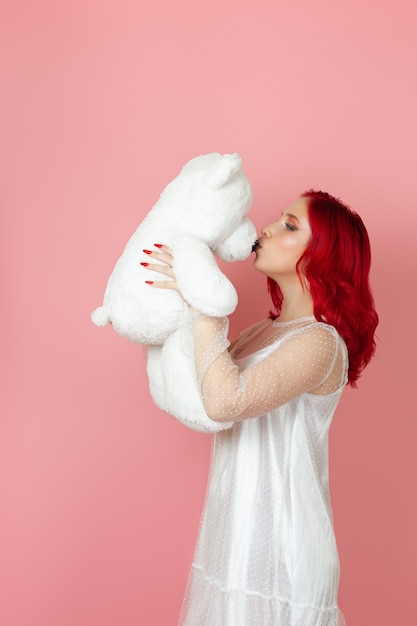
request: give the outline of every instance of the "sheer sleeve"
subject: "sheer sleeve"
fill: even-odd
[[[216,421],[236,421],[258,416],[284,404],[303,393],[312,391],[324,382],[333,368],[337,354],[337,339],[336,332],[332,327],[319,323],[310,324],[282,338],[263,359],[241,371],[230,355],[227,349],[229,344],[227,337],[228,324],[226,318],[210,318],[200,315],[194,318],[194,344],[196,372],[207,416]]]

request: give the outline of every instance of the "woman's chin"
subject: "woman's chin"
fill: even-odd
[[[264,272],[260,263],[259,262],[259,258],[257,252],[255,252],[255,257],[253,260],[253,268],[262,273],[264,273]]]

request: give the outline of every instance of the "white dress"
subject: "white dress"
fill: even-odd
[[[343,626],[345,622],[337,604],[339,562],[333,527],[328,480],[328,430],[347,378],[347,360],[345,344],[333,328],[310,317],[285,323],[266,321],[241,337],[231,349],[233,363],[226,354],[222,365],[218,355],[224,353],[227,329],[222,321],[214,320],[212,336],[200,348],[196,332],[196,365],[202,381],[212,365],[213,384],[218,384],[221,407],[225,406],[224,393],[234,396],[227,407],[224,419],[237,419],[232,428],[214,435],[209,483],[197,546],[180,617],[180,626]],[[299,370],[307,365],[317,370],[314,380],[320,390],[335,388],[332,392],[319,395],[306,392],[296,395],[300,382]],[[256,418],[251,416],[259,410],[257,397],[267,395],[277,379],[277,358],[286,365],[275,399],[267,399],[267,404],[281,404]],[[223,381],[235,376],[236,380],[228,387],[223,391]],[[289,381],[286,388],[285,377],[292,377],[295,383]]]

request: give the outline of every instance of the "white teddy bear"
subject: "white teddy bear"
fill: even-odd
[[[110,277],[105,292],[103,305],[94,311],[91,316],[95,325],[104,326],[110,322],[116,332],[131,341],[148,345],[148,372],[151,395],[158,406],[192,428],[211,433],[231,426],[211,421],[205,413],[193,371],[191,348],[185,348],[183,338],[190,305],[207,315],[221,317],[231,314],[237,306],[237,294],[232,284],[220,270],[212,253],[226,261],[242,260],[248,257],[256,237],[256,228],[246,216],[252,201],[251,186],[242,168],[240,155],[211,153],[199,156],[189,161],[174,180],[167,186],[154,206],[129,240]],[[139,262],[150,260],[143,250],[153,246],[157,242],[170,246],[173,252],[173,269],[184,300],[175,291],[149,288],[145,280],[161,280],[161,275],[146,269]]]

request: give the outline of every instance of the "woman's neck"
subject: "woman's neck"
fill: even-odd
[[[300,282],[298,285],[288,286],[284,288],[280,286],[283,298],[279,319],[281,321],[288,321],[314,315],[314,304],[310,292],[306,286],[303,288]]]

